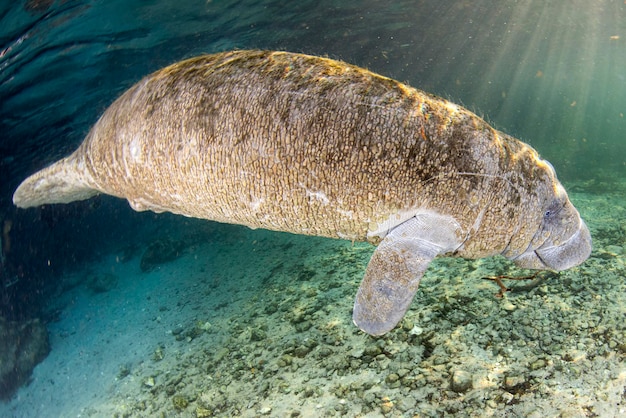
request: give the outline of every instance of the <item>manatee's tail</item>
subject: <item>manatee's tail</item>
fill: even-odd
[[[70,156],[59,161],[48,167],[37,172],[26,179],[19,186],[13,196],[13,201],[16,206],[23,208],[33,207],[45,204],[62,203],[68,203],[74,201],[87,199],[97,194],[99,192],[88,185],[90,177],[82,164],[78,162]]]

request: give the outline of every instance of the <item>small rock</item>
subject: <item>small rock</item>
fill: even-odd
[[[212,325],[210,322],[206,321],[202,322],[203,321],[199,321],[196,326],[200,329],[204,331],[208,331],[211,329]]]
[[[129,365],[121,365],[119,371],[117,375],[117,377],[119,380],[123,379],[129,375],[131,371]]]
[[[545,367],[546,365],[546,364],[545,360],[541,359],[540,359],[530,364],[530,369],[533,370],[537,370]]]
[[[375,404],[376,400],[376,395],[373,393],[371,392],[367,392],[363,394],[362,399],[364,403],[372,406]]]
[[[404,396],[400,398],[396,404],[396,406],[400,411],[405,412],[406,412],[416,407],[417,402],[416,399],[411,396]]]
[[[214,360],[215,362],[219,362],[223,360],[230,352],[227,347],[223,347],[216,352],[214,356]]]
[[[388,413],[392,411],[394,407],[394,404],[389,397],[385,396],[383,396],[381,400],[382,401],[380,407],[383,413]]]
[[[354,358],[360,358],[362,357],[364,353],[364,349],[361,347],[357,347],[359,348],[356,348],[351,351],[350,351],[349,355]]]
[[[307,320],[295,324],[295,326],[296,332],[300,333],[309,330],[312,326],[312,322],[310,321],[305,321]]]
[[[172,402],[174,406],[177,410],[181,411],[187,407],[189,402],[188,401],[185,397],[181,396],[175,396],[172,398]]]
[[[398,369],[396,373],[397,373],[400,378],[404,377],[410,373],[410,370],[405,368],[401,368],[399,369]]]
[[[267,406],[266,406],[259,409],[258,412],[261,415],[268,415],[271,413],[272,409],[271,407]]]
[[[411,331],[414,327],[414,323],[410,320],[405,318],[402,325],[403,330],[408,332]]]
[[[515,375],[510,375],[512,376],[506,376],[504,380],[504,385],[506,389],[512,389],[523,384],[525,381],[523,377]]]
[[[255,328],[251,330],[250,341],[261,341],[265,339],[266,337],[266,332],[261,329]]]
[[[399,379],[399,378],[398,374],[394,373],[392,373],[388,375],[385,380],[386,380],[387,383],[393,383],[398,381]]]
[[[416,325],[410,330],[409,329],[409,334],[417,336],[422,334],[424,332],[423,328],[420,327]]]
[[[505,404],[507,404],[511,403],[514,399],[515,398],[514,395],[508,392],[504,391],[501,396],[502,400]]]
[[[157,347],[153,354],[153,360],[156,362],[163,360],[164,357],[163,348],[164,347],[160,346],[158,347]]]
[[[204,418],[209,417],[213,415],[213,413],[211,410],[204,408],[200,406],[197,406],[196,409],[196,418]]]
[[[564,410],[559,413],[559,418],[573,418],[580,417],[580,411],[576,409],[572,408]]]
[[[319,349],[318,354],[321,357],[326,357],[330,356],[333,352],[330,348],[326,347],[321,347],[323,348]]]
[[[306,346],[302,345],[300,346],[298,346],[294,351],[294,355],[299,358],[304,358],[311,350],[312,349]]]
[[[335,411],[342,413],[347,411],[347,406],[345,402],[345,400],[343,400],[344,402],[342,403],[341,401],[333,407]]]
[[[516,306],[510,302],[507,301],[503,303],[502,306],[503,309],[510,312],[515,310],[516,308]]]
[[[280,366],[283,367],[291,365],[293,362],[293,358],[291,355],[287,354],[286,354],[280,357],[279,361],[284,365]]]
[[[373,345],[365,348],[364,353],[364,354],[369,356],[374,357],[382,353],[382,351],[380,347]]]
[[[466,391],[472,387],[472,375],[466,371],[460,370],[455,370],[452,374],[450,381],[450,385],[452,390],[458,393]]]
[[[307,397],[306,398],[313,396],[315,393],[315,388],[311,386],[307,386],[302,393],[303,397]]]
[[[143,383],[144,383],[144,386],[151,388],[155,386],[155,381],[154,377],[149,377],[145,379]]]

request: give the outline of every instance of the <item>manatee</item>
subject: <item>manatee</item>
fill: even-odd
[[[379,336],[393,329],[406,313],[430,262],[438,255],[474,259],[502,254],[521,268],[563,270],[580,264],[590,255],[592,244],[589,230],[568,198],[551,165],[530,146],[488,125],[484,120],[460,106],[356,66],[326,58],[277,51],[241,50],[200,56],[175,63],[142,79],[117,99],[98,120],[76,152],[29,177],[16,190],[12,201],[21,208],[86,199],[100,192],[127,199],[134,210],[167,211],[187,216],[293,233],[367,241],[377,246],[368,264],[354,304],[353,321],[363,332]]]

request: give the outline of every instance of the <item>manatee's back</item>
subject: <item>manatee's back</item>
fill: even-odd
[[[492,145],[491,130],[483,121],[461,108],[360,68],[327,59],[279,52],[239,51],[194,58],[171,66],[143,79],[110,106],[78,150],[63,163],[63,169],[75,168],[82,195],[93,189],[127,199],[136,210],[170,211],[188,216],[306,234],[362,239],[393,214],[419,207],[443,207],[459,219],[468,206],[456,198],[460,191],[479,188],[489,177],[469,176],[450,182],[450,173],[489,173],[497,169],[498,149]]]
[[[108,109],[77,153],[88,160],[94,187],[106,193],[126,198],[136,210],[148,209],[257,227],[318,235],[363,239],[370,225],[415,201],[415,191],[408,186],[420,184],[411,168],[426,150],[420,105],[426,98],[396,82],[357,68],[329,60],[301,55],[255,51],[241,51],[200,57],[176,64],[146,78],[127,92]]]

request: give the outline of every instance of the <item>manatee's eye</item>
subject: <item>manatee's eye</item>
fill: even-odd
[[[558,200],[554,200],[546,209],[544,213],[544,219],[550,218],[553,217],[559,213],[564,206],[564,203]]]

